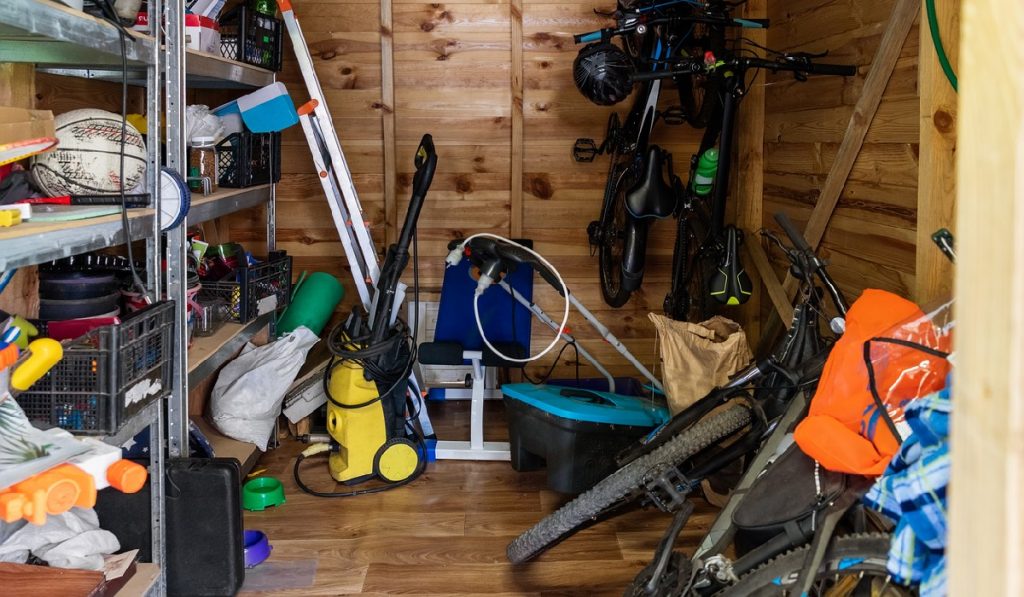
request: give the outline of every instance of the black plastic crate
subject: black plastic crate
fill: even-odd
[[[97,328],[65,346],[62,360],[27,391],[18,396],[17,401],[30,419],[61,427],[78,434],[101,435],[115,433],[127,419],[153,401],[170,394],[173,357],[174,302],[164,301],[125,317],[120,324]]]
[[[228,188],[240,188],[280,181],[281,173],[280,165],[281,159],[281,133],[252,133],[244,131],[231,134],[216,145],[219,174],[219,185]]]
[[[204,280],[198,296],[199,303],[220,299],[226,302],[230,308],[229,322],[246,323],[262,315],[287,306],[291,298],[292,259],[285,251],[271,253],[267,260],[254,266],[240,268],[235,271],[234,280],[212,282]]]
[[[259,13],[243,4],[229,11],[220,20],[221,44],[221,55],[225,58],[280,72],[282,64],[282,47],[284,25],[280,19]]]

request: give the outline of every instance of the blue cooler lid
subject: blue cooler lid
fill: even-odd
[[[502,385],[501,389],[505,398],[520,401],[553,415],[568,419],[589,422],[631,426],[652,427],[662,424],[670,418],[667,408],[638,397],[620,395],[603,391],[583,390],[559,386],[519,383]]]

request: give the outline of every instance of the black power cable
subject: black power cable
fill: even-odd
[[[125,242],[127,248],[128,260],[133,285],[147,303],[153,302],[145,285],[142,281],[135,266],[129,220],[127,214],[127,203],[124,174],[127,130],[128,77],[127,50],[127,41],[135,42],[135,38],[131,36],[118,19],[114,10],[111,0],[103,0],[105,7],[103,18],[118,28],[120,42],[121,72],[121,132],[119,158],[119,193],[121,208],[120,214]],[[151,172],[150,176],[155,177],[159,185],[160,172]],[[157,198],[153,197],[150,201],[155,205]]]

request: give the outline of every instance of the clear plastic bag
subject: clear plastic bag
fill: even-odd
[[[952,336],[955,323],[952,302],[948,302],[919,316],[906,320],[884,333],[865,342],[864,354],[869,386],[874,402],[874,407],[881,413],[880,406],[884,405],[887,415],[886,426],[903,440],[911,431],[905,422],[904,409],[911,401],[940,390],[945,387],[951,364],[949,358],[952,348]]]

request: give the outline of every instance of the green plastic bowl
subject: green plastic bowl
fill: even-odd
[[[260,476],[252,479],[245,483],[242,490],[242,505],[245,510],[254,511],[261,511],[271,506],[280,506],[286,502],[282,483],[274,477]]]

